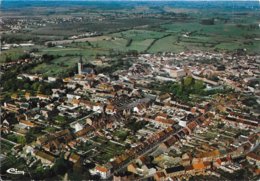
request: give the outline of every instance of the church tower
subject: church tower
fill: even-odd
[[[82,56],[80,56],[80,61],[78,63],[78,74],[81,75],[82,73],[83,65]]]

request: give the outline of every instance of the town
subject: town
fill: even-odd
[[[97,176],[102,179],[112,179],[116,180],[127,179],[152,178],[159,180],[170,178],[187,178],[200,175],[212,177],[223,177],[223,173],[229,177],[233,173],[240,174],[245,164],[252,178],[259,174],[259,87],[255,82],[259,73],[259,57],[255,56],[236,55],[195,52],[185,52],[178,54],[141,54],[134,58],[129,56],[133,63],[129,68],[116,71],[110,76],[95,71],[94,65],[87,67],[83,64],[82,57],[78,57],[77,74],[58,81],[54,76],[45,78],[36,74],[19,74],[16,78],[25,84],[41,86],[42,82],[57,85],[48,92],[42,93],[39,87],[35,93],[24,90],[12,94],[10,98],[1,105],[2,110],[1,119],[4,120],[1,125],[2,163],[8,165],[18,160],[26,160],[29,174],[39,178],[54,167],[58,173],[63,173],[67,163],[73,165],[73,169],[84,171],[88,171],[90,175]],[[96,61],[107,62],[107,57],[101,57]],[[15,160],[10,160],[9,155],[13,155]],[[33,168],[37,171],[30,173]]]
[[[96,1],[30,1],[6,0],[0,6],[1,16],[0,93],[0,169],[0,180],[65,180],[111,180],[115,181],[142,180],[165,181],[190,180],[231,181],[235,180],[255,181],[260,179],[260,64],[259,47],[260,43],[259,2],[209,1],[146,1]]]

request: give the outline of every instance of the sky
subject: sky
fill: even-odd
[[[6,1],[259,1],[260,3],[260,0],[0,0],[0,2],[3,1],[1,2]]]

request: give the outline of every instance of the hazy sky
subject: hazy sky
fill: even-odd
[[[259,1],[260,3],[260,0],[0,0],[0,2],[3,1],[1,2],[6,1]]]

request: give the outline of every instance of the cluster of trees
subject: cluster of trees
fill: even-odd
[[[24,53],[19,56],[17,57],[19,58],[15,57],[18,59],[29,59],[30,58],[30,54],[28,53]],[[5,60],[5,62],[10,62],[14,60],[14,59],[15,58],[10,55],[6,55]]]
[[[26,169],[26,167],[29,168],[25,165],[23,165],[23,170],[26,171],[26,174],[24,175],[8,175],[9,178],[9,176],[13,179],[11,180],[29,180],[33,179],[38,180],[42,180],[46,178],[50,179],[59,178],[56,176],[63,176],[66,172],[70,172],[70,171],[72,167],[74,168],[71,163],[63,158],[63,154],[61,157],[57,158],[57,159],[53,167],[49,168],[50,167],[45,167],[39,166],[35,168],[28,170],[30,169]],[[12,167],[14,165],[21,165],[21,163],[25,163],[25,160],[21,158],[15,158],[15,156],[11,155],[8,158],[8,162],[6,162],[2,165],[1,166],[1,173],[4,173],[7,169]],[[88,177],[89,177],[87,173],[86,175]]]
[[[7,139],[13,142],[18,143],[24,145],[26,142],[26,140],[24,136],[17,135],[13,134],[9,134],[8,136],[7,134]]]
[[[203,19],[199,22],[203,25],[214,25],[215,24],[214,19],[215,18],[211,18],[207,19]]]
[[[38,167],[31,172],[32,177],[37,180],[41,180],[45,178],[51,178],[58,175],[62,175],[66,173],[71,167],[70,163],[63,158],[63,154],[61,157],[56,160],[54,166],[52,168],[48,168]]]
[[[119,57],[120,58],[115,59],[117,60],[111,61],[111,65],[110,66],[102,67],[95,67],[95,70],[99,73],[111,74],[116,71],[118,70],[127,69],[132,66],[131,60],[123,60]]]
[[[9,34],[11,35],[7,34],[4,34],[2,37],[2,41],[9,44],[15,43],[17,44],[22,43],[26,41],[27,41],[31,40],[29,38],[31,37],[18,35]]]
[[[140,121],[136,121],[135,117],[134,119],[130,120],[126,125],[128,129],[129,128],[132,132],[136,133],[136,132],[144,127],[147,123],[147,122]]]
[[[132,46],[131,45],[133,41],[133,39],[128,39],[127,44],[126,42],[126,47]]]
[[[68,122],[68,118],[67,117],[58,115],[59,116],[56,116],[54,120],[60,125],[63,125],[67,123]]]
[[[41,130],[41,128],[37,128],[37,127],[35,128],[31,128],[25,135],[25,136],[18,135],[14,134],[3,135],[5,138],[13,142],[18,143],[24,145],[24,144],[28,144],[36,140],[36,134],[40,132]]]
[[[182,100],[187,101],[189,100],[189,95],[192,94],[203,95],[205,86],[201,80],[196,80],[191,77],[187,77],[183,79],[182,79],[180,83],[175,83],[169,82],[159,87],[158,87],[160,91],[168,93],[173,93],[175,97],[176,97]]]
[[[252,106],[257,108],[259,105],[257,101],[255,100],[257,100],[256,97],[252,96],[248,96],[248,97],[243,98],[242,103],[247,106],[250,107]]]
[[[57,80],[56,82],[50,83],[42,81],[37,81],[33,82],[28,79],[17,79],[16,76],[9,79],[2,82],[4,82],[2,86],[4,91],[14,92],[18,90],[25,90],[33,94],[34,94],[37,92],[49,95],[52,93],[51,89],[55,88],[59,88],[62,84],[61,80]]]
[[[25,138],[27,144],[28,144],[36,140],[37,136],[36,135],[41,132],[41,128],[37,127],[33,128],[29,129],[30,130],[26,133]]]
[[[119,141],[125,141],[128,135],[129,135],[128,131],[118,131],[114,134],[121,140]]]
[[[57,45],[53,44],[55,43],[49,42],[47,43],[47,47],[52,48],[50,47],[55,47]]]
[[[64,159],[64,155],[63,154],[58,158],[57,158],[53,167],[52,168],[48,168],[38,167],[31,172],[33,179],[40,180],[44,179],[45,178],[57,179],[57,176],[64,176],[65,173],[69,174],[68,175],[68,179],[71,180],[82,180],[83,178],[89,180],[100,180],[100,178],[96,176],[91,176],[89,173],[88,169],[90,168],[94,168],[95,164],[92,163],[88,166],[83,169],[81,161],[74,164]]]
[[[195,80],[194,78],[190,77],[186,77],[179,82],[177,83],[171,82],[171,81],[164,84],[163,85],[159,84],[151,84],[150,87],[152,89],[158,90],[164,93],[171,93],[177,98],[182,101],[184,101],[186,102],[190,100],[190,95],[197,95],[204,96],[213,95],[219,93],[225,93],[230,92],[230,89],[225,89],[227,88],[221,89],[205,90],[205,86],[202,80]]]
[[[1,86],[3,89],[3,91],[13,92],[18,90],[19,89],[23,89],[27,90],[31,92],[35,92],[37,91],[46,94],[50,94],[52,88],[55,88],[60,85],[60,81],[59,81],[55,83],[50,83],[35,81],[37,82],[32,82],[28,79],[22,79],[24,80],[17,79],[17,75],[22,72],[25,72],[29,70],[33,67],[38,63],[34,62],[36,63],[26,64],[27,65],[13,67],[11,70],[5,72],[1,77]],[[42,57],[43,61],[50,61],[57,57],[56,56],[44,54]],[[23,59],[30,58],[30,54],[24,54],[19,57],[19,58]]]

